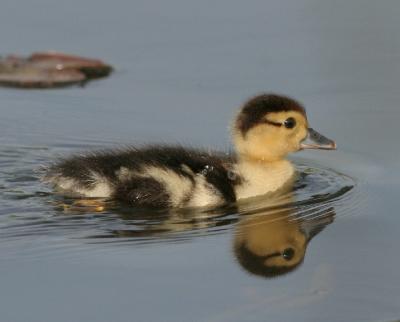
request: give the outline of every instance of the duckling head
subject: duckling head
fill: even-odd
[[[272,94],[262,94],[251,99],[242,107],[233,124],[232,133],[234,144],[239,157],[252,160],[273,161],[277,161],[285,158],[287,154],[308,148],[317,149],[335,149],[336,145],[334,141],[328,139],[309,127],[305,109],[300,103],[288,97]]]

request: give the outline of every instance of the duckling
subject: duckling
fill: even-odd
[[[194,207],[215,206],[234,202],[238,200],[266,194],[278,190],[295,177],[295,168],[285,157],[290,153],[309,148],[314,149],[336,149],[335,143],[308,127],[308,123],[304,106],[291,98],[274,94],[262,94],[251,99],[243,105],[232,124],[232,135],[235,152],[230,154],[224,154],[174,146],[150,146],[139,149],[134,147],[123,150],[116,150],[93,152],[64,159],[50,166],[42,180],[51,184],[57,192],[68,196],[88,198],[109,198],[119,200],[136,207]]]

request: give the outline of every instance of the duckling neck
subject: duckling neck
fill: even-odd
[[[294,166],[289,161],[285,159],[270,161],[240,157],[236,165],[236,172],[241,178],[240,183],[238,183],[235,189],[237,199],[242,199],[264,194],[275,191],[283,187],[287,183],[293,180],[295,172]]]

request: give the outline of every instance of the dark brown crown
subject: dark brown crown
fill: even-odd
[[[274,94],[263,94],[255,97],[246,102],[236,120],[236,128],[241,132],[243,136],[247,133],[249,129],[263,122],[265,117],[269,113],[279,112],[286,111],[295,111],[300,113],[306,117],[306,113],[304,107],[298,102],[288,97],[278,95]]]

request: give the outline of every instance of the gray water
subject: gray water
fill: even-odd
[[[28,54],[35,50],[54,49],[103,59],[117,68],[110,78],[93,82],[82,88],[35,91],[0,89],[0,322],[87,321],[392,321],[400,319],[399,226],[399,161],[398,132],[400,92],[400,4],[396,1],[318,1],[314,0],[270,1],[98,1],[2,0],[0,14],[1,52]],[[245,99],[264,90],[287,94],[304,103],[311,126],[337,142],[339,149],[334,152],[303,152],[292,157],[301,174],[289,205],[281,200],[273,207],[261,200],[244,205],[239,213],[234,209],[178,214],[137,212],[114,205],[102,210],[54,196],[48,188],[39,182],[39,168],[60,156],[92,149],[150,142],[179,143],[222,150],[230,150],[228,123]],[[248,273],[238,261],[233,250],[238,233],[251,220],[267,221],[284,208],[286,212],[280,220],[288,225],[320,227],[317,235],[309,242],[303,263],[290,273],[273,278],[265,278]]]

